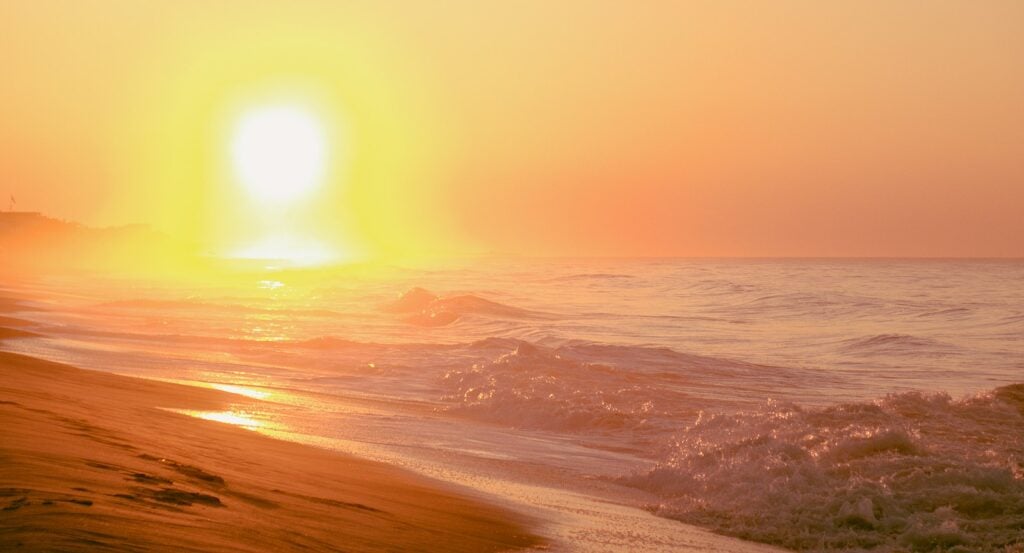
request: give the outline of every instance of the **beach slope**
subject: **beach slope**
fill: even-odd
[[[95,372],[0,351],[0,551],[211,551],[228,552],[287,551],[498,551],[532,546],[538,543],[510,514],[390,466],[261,436],[245,429],[177,414],[164,409],[223,409],[239,397],[219,391]]]

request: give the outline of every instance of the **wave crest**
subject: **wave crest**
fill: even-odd
[[[927,355],[936,356],[951,355],[957,353],[958,349],[951,344],[923,337],[903,334],[880,334],[843,341],[841,348],[845,353],[859,355]]]
[[[648,388],[633,383],[628,375],[611,367],[564,358],[553,350],[520,341],[515,350],[500,356],[494,361],[474,364],[469,368],[448,371],[441,380],[446,392],[442,399],[453,403],[446,410],[515,427],[552,430],[596,432],[643,428],[655,405]]]
[[[404,321],[410,324],[427,327],[444,326],[454,323],[467,314],[478,314],[496,317],[519,319],[530,319],[543,318],[544,314],[507,305],[470,294],[447,296],[439,296],[423,288],[415,287],[406,292],[397,300],[383,306],[382,311],[405,315]]]

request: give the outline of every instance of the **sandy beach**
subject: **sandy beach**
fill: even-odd
[[[743,541],[656,516],[633,505],[536,482],[485,476],[496,467],[463,461],[445,465],[389,454],[373,447],[351,449],[352,445],[290,432],[277,432],[241,418],[240,413],[261,412],[268,406],[255,390],[230,386],[218,389],[201,382],[178,383],[106,372],[91,364],[85,369],[23,353],[11,339],[54,339],[35,319],[57,315],[48,299],[21,294],[0,300],[0,550],[47,551],[145,550],[150,551],[503,551],[529,549],[560,551],[630,551],[641,545],[645,551],[744,552],[777,551],[774,547]],[[141,364],[171,362],[171,358],[153,358]],[[87,342],[105,350],[102,339]]]
[[[502,551],[539,544],[510,513],[468,499],[433,482],[389,466],[269,438],[235,427],[191,418],[164,409],[217,409],[238,398],[222,392],[88,371],[7,352],[0,352],[0,549],[34,551],[424,551]],[[0,337],[18,337],[17,320],[6,318]]]

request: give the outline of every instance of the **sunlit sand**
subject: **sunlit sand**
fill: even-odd
[[[276,550],[296,548],[332,548],[340,531],[348,548],[359,550],[409,549],[498,550],[535,542],[498,511],[437,490],[425,481],[381,465],[264,438],[238,428],[258,427],[261,423],[238,412],[189,411],[205,421],[192,421],[186,416],[159,410],[156,406],[205,406],[213,409],[230,399],[215,391],[93,373],[2,352],[5,397],[19,398],[2,402],[4,464],[0,472],[6,487],[0,493],[3,503],[3,543],[39,550],[78,551],[144,549],[173,551],[190,550]],[[52,527],[38,526],[43,517],[54,522]],[[58,440],[37,440],[38,435],[55,436]]]

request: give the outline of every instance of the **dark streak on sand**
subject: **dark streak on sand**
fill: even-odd
[[[273,492],[315,503],[341,508],[355,509],[379,513],[383,511],[363,504],[357,503],[347,502],[318,497],[291,493],[278,489],[274,489]]]
[[[222,477],[209,473],[197,467],[180,463],[166,459],[161,459],[161,462],[167,465],[179,473],[185,476],[211,485],[220,486],[224,486],[225,482]]]
[[[6,506],[2,508],[3,511],[7,511],[16,510],[21,507],[29,504],[27,496],[23,496],[17,499],[16,499]]]
[[[158,502],[187,507],[195,504],[218,507],[224,506],[219,497],[197,491],[191,491],[174,487],[174,481],[169,478],[123,466],[87,460],[84,465],[106,471],[116,471],[125,474],[124,480],[153,486],[155,487],[137,487],[132,489],[133,493],[121,493],[107,494],[111,497],[136,501],[152,500]],[[200,486],[220,488],[226,486],[223,478],[205,471],[197,467],[177,462],[169,459],[141,453],[138,458],[151,462],[159,463],[158,467],[163,467],[173,470],[198,482]],[[256,498],[255,503],[274,504]]]
[[[152,484],[165,484],[169,485],[174,483],[171,480],[157,476],[139,472],[131,474],[129,479],[139,483]]]
[[[156,491],[146,490],[146,495],[157,501],[177,505],[190,506],[196,503],[209,506],[221,507],[223,505],[218,497],[197,492],[191,492],[179,490],[171,488],[162,488]]]
[[[0,490],[0,497],[8,496],[10,492],[14,491],[19,494],[24,494],[16,498],[0,509],[0,511],[14,511],[30,506],[34,504],[30,497],[34,497],[41,506],[52,506],[59,502],[72,504],[89,507],[93,505],[92,500],[31,489],[22,488],[16,489],[7,488]]]

